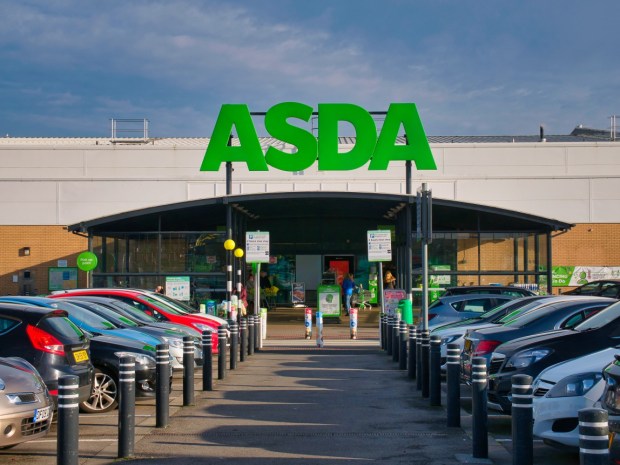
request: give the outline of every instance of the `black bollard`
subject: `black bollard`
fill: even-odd
[[[240,362],[245,361],[247,354],[247,340],[248,334],[247,336],[248,330],[247,321],[244,317],[240,320],[239,333],[240,343],[239,358]]]
[[[395,363],[399,361],[400,349],[399,337],[400,325],[400,320],[397,318],[395,318],[392,328],[392,359]]]
[[[408,376],[411,380],[416,378],[416,350],[417,330],[414,325],[409,325],[409,340],[407,361],[408,365]]]
[[[533,402],[532,377],[527,375],[515,375],[511,377],[512,413],[512,459],[513,465],[533,465]]]
[[[423,380],[422,371],[422,329],[418,327],[417,331],[416,346],[416,389],[421,392],[422,389]]]
[[[225,379],[226,373],[226,355],[227,349],[226,345],[227,333],[226,328],[221,324],[218,329],[218,379],[221,380]]]
[[[434,335],[430,337],[430,377],[429,381],[430,391],[430,406],[441,406],[441,337]]]
[[[255,339],[254,332],[255,334],[254,320],[253,315],[249,315],[248,318],[248,348],[247,346],[248,351],[248,355],[253,355],[254,351],[254,337]]]
[[[169,348],[168,344],[157,345],[156,366],[156,428],[164,428],[168,426],[169,420],[169,393],[170,363]]]
[[[387,315],[384,313],[382,313],[381,316],[380,334],[381,340],[381,347],[383,351],[387,350]]]
[[[459,345],[451,342],[447,347],[447,368],[446,372],[447,396],[447,427],[461,427],[460,418],[460,356],[461,350]]]
[[[57,465],[78,465],[79,461],[78,449],[79,429],[79,410],[78,397],[79,377],[72,375],[66,375],[59,378],[58,391],[58,408],[57,431]]]
[[[392,350],[393,348],[392,341],[394,318],[392,315],[388,315],[387,319],[386,334],[386,352],[388,356],[392,356]]]
[[[401,320],[399,330],[399,370],[407,370],[407,323],[403,320]]]
[[[237,362],[239,341],[238,326],[236,322],[233,322],[230,326],[231,339],[230,344],[230,369],[235,370],[237,366]]]
[[[260,350],[262,343],[262,323],[260,315],[254,315],[254,326],[255,330],[254,333],[255,337],[254,342],[255,344],[254,351],[257,352]]]
[[[125,458],[132,457],[134,453],[135,435],[135,358],[131,356],[124,356],[120,358],[119,382],[120,386],[119,401],[118,424],[118,458]]]
[[[487,375],[487,363],[485,357],[475,357],[472,362],[472,426],[473,458],[488,458],[488,426],[487,403],[487,386],[488,382]]]
[[[203,367],[202,375],[203,383],[202,391],[213,391],[213,364],[212,358],[213,354],[212,345],[212,335],[211,331],[203,331],[202,334]]]
[[[183,336],[183,406],[189,406],[194,405],[194,344],[192,336]]]
[[[428,398],[430,394],[430,336],[428,330],[423,330],[421,338],[421,366],[422,388],[422,398]]]
[[[609,435],[608,414],[606,410],[591,408],[583,409],[578,411],[579,427],[579,431],[580,465],[606,465],[610,463],[609,454]]]

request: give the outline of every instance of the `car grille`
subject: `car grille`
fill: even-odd
[[[502,359],[492,359],[490,363],[489,370],[489,374],[491,375],[499,372],[502,365],[504,361],[503,357]]]
[[[536,389],[533,394],[536,397],[541,397],[545,395],[549,390],[548,388],[542,388],[540,387]]]
[[[25,392],[21,393],[11,393],[6,395],[10,398],[11,403],[19,405],[24,404],[34,403],[39,401],[38,397],[34,393],[30,392]]]
[[[48,419],[41,421],[37,422],[33,422],[31,417],[22,419],[21,426],[21,430],[22,436],[29,436],[37,434],[48,430],[51,424],[51,415]]]

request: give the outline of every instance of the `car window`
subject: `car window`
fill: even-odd
[[[605,284],[602,288],[600,295],[606,297],[610,297],[615,298],[619,296],[620,292],[620,285],[618,284]]]
[[[104,305],[109,305],[109,307],[116,311],[118,308],[118,311],[127,315],[140,322],[148,324],[157,321],[156,319],[146,314],[135,307],[123,301],[117,300]]]
[[[588,283],[576,289],[575,290],[576,293],[590,295],[598,293],[600,283]]]
[[[506,289],[502,290],[501,294],[510,296],[519,297],[523,297],[525,294],[522,292],[518,290],[515,290]]]
[[[593,316],[608,306],[604,304],[585,309],[567,320],[560,327],[569,329],[579,324],[585,320]]]
[[[578,331],[586,331],[598,328],[603,326],[619,318],[620,318],[620,303],[614,303],[599,312],[586,320],[574,328]]]
[[[65,301],[61,301],[61,299],[55,299],[58,300],[58,308],[62,309],[68,312],[74,319],[79,321],[80,327],[83,324],[92,328],[103,330],[112,329],[116,328],[116,326],[104,318],[78,306]]]
[[[506,322],[505,325],[509,326],[522,327],[527,325],[552,312],[556,311],[557,307],[553,305],[550,305],[540,308],[535,311],[527,312],[511,320]]]
[[[20,322],[17,320],[1,317],[0,318],[0,334],[7,332],[18,325]]]
[[[458,302],[454,302],[452,305],[455,310],[462,312],[466,311],[469,312],[479,312],[481,313],[493,307],[495,303],[495,299],[489,298],[481,298],[479,299],[472,299]]]
[[[84,332],[66,317],[54,316],[56,317],[49,317],[42,319],[39,324],[43,329],[47,328],[51,329],[53,333],[58,334],[70,339],[81,339],[85,337]]]

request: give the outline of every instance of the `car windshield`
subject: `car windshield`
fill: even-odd
[[[195,309],[187,305],[182,302],[165,295],[160,294],[155,297],[156,300],[162,300],[169,305],[173,307],[181,312],[186,313],[196,313]]]
[[[582,323],[576,326],[574,329],[581,332],[599,328],[603,326],[620,318],[620,302],[617,302],[602,310]]]
[[[83,308],[66,301],[61,301],[61,299],[56,299],[58,302],[53,303],[55,307],[67,311],[71,317],[85,325],[94,329],[104,330],[115,329],[116,327],[113,323]]]
[[[173,306],[168,304],[162,300],[156,299],[152,297],[147,294],[141,294],[140,297],[154,306],[159,308],[169,313],[177,315],[185,315],[189,312],[182,311],[178,309]]]
[[[109,306],[114,309],[118,309],[118,311],[124,314],[141,323],[150,324],[154,322],[159,322],[156,318],[146,314],[131,305],[119,300],[114,300],[116,301],[110,303]]]
[[[557,308],[553,305],[549,305],[539,309],[535,311],[522,313],[520,316],[515,317],[503,324],[506,326],[523,327],[557,310]]]
[[[93,313],[95,313],[104,318],[115,325],[119,327],[138,327],[139,325],[130,319],[117,313],[110,309],[96,303],[92,302],[79,302],[79,301],[75,304],[82,306],[88,310],[92,309]]]
[[[510,300],[482,314],[477,318],[492,319],[497,315],[508,311],[507,316],[514,313],[513,309],[518,309],[528,304],[529,300],[521,301],[520,299],[516,301]]]
[[[526,313],[539,309],[551,304],[551,302],[547,303],[541,303],[539,299],[529,302],[525,305],[509,313],[499,320],[499,324],[505,324],[515,319],[520,317]],[[536,311],[531,313],[537,313]]]

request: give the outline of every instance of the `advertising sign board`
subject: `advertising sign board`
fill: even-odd
[[[249,263],[270,263],[269,246],[270,248],[270,239],[268,231],[248,231],[246,234],[246,261]]]

